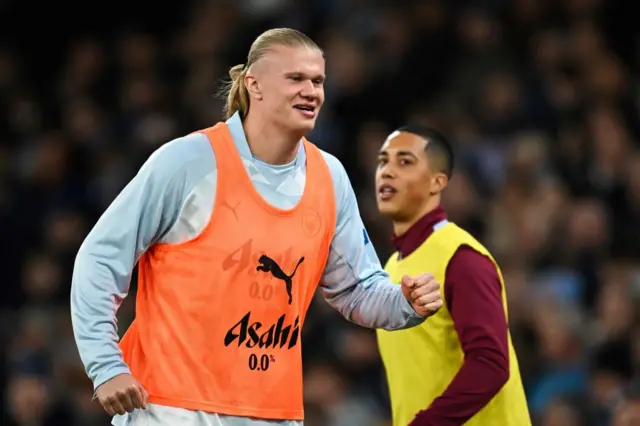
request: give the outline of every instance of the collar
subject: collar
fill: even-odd
[[[418,248],[433,232],[446,223],[447,217],[446,213],[442,207],[438,206],[437,208],[427,213],[409,228],[403,235],[399,236],[394,235],[392,240],[395,249],[399,252],[400,258],[405,258]]]
[[[251,159],[252,155],[250,150],[242,124],[242,121],[238,112],[235,112],[226,122],[226,123],[235,145],[242,158]]]

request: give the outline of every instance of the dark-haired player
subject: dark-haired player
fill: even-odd
[[[454,154],[448,140],[434,129],[416,125],[410,125],[398,129],[387,138],[379,152],[376,176],[377,204],[380,212],[392,220],[396,253],[391,256],[385,268],[395,282],[405,274],[414,274],[422,270],[431,270],[440,284],[445,306],[423,325],[393,333],[378,331],[379,344],[389,383],[394,426],[431,426],[478,425],[527,426],[531,424],[516,357],[509,335],[504,282],[498,266],[488,250],[467,232],[448,220],[445,212],[440,205],[442,193],[446,188],[454,168]]]

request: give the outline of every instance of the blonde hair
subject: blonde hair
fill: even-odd
[[[229,70],[229,75],[230,79],[225,88],[226,100],[225,111],[227,120],[236,112],[240,112],[241,118],[245,118],[249,109],[249,94],[244,82],[244,78],[249,68],[275,46],[304,47],[321,51],[317,44],[310,38],[301,32],[294,29],[286,28],[278,28],[268,30],[259,35],[252,44],[249,51],[246,64],[240,64],[233,67]]]

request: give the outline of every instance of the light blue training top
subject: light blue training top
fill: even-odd
[[[119,349],[116,319],[116,312],[128,292],[133,269],[140,256],[155,243],[176,244],[192,239],[204,228],[213,213],[217,178],[217,163],[211,144],[203,134],[195,133],[168,142],[153,153],[137,174],[107,209],[83,242],[75,261],[71,292],[71,311],[74,334],[83,364],[95,388],[117,375],[130,372]],[[334,156],[323,151],[323,156],[329,167],[333,182],[337,208],[336,227],[327,263],[319,286],[327,302],[347,319],[364,327],[393,330],[413,327],[423,321],[404,297],[399,286],[392,284],[382,268],[360,217],[356,197],[344,167]],[[237,113],[227,121],[232,137],[253,184],[267,202],[281,209],[292,208],[299,200],[305,187],[306,171],[305,150],[301,143],[295,160],[285,165],[269,165],[253,157],[245,136],[240,118]],[[137,424],[139,416],[160,416],[153,411],[162,411],[162,418],[157,425],[172,424],[166,417],[174,414],[194,418],[179,424],[239,426],[260,424],[258,420],[195,412],[184,413],[183,409],[155,406],[144,412],[138,410],[131,415],[115,416],[114,425]],[[278,424],[297,425],[301,423],[284,421]]]

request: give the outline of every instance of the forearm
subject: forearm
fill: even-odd
[[[424,318],[416,313],[404,296],[400,286],[391,283],[388,276],[383,270],[360,217],[356,198],[345,170],[336,159],[329,159],[329,166],[334,178],[334,186],[337,202],[337,213],[336,228],[321,283],[323,294],[328,303],[348,320],[365,327],[395,330],[413,327],[423,322]]]
[[[380,328],[388,330],[396,330],[410,328],[422,323],[425,318],[417,314],[404,296],[399,285],[394,285],[384,276],[370,278],[365,282],[349,286],[339,292],[333,292],[323,289],[323,293],[328,303],[348,320],[364,327],[371,328]]]
[[[109,265],[99,261],[96,257],[82,249],[76,257],[71,290],[71,313],[74,336],[82,362],[88,375],[96,388],[116,375],[129,372],[129,368],[124,362],[118,341],[116,313],[121,301],[127,295],[117,290],[115,284],[115,273]]]

